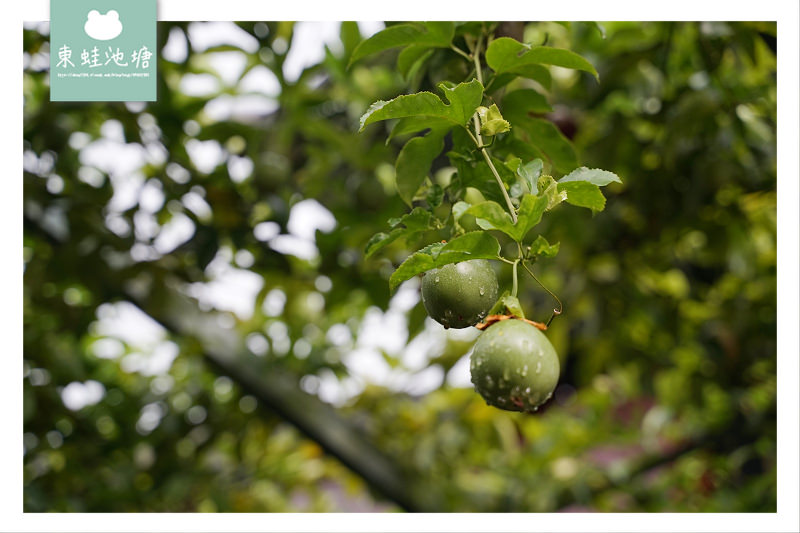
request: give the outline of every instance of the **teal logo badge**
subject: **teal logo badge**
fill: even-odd
[[[156,0],[50,0],[50,73],[51,101],[155,101],[157,95]]]

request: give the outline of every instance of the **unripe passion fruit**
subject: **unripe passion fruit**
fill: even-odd
[[[446,328],[463,328],[475,325],[484,318],[497,300],[498,284],[496,274],[487,260],[477,259],[448,265],[428,271],[424,274],[422,282],[422,300],[427,313]]]
[[[482,333],[475,345],[470,359],[471,379],[476,391],[485,399],[488,404],[506,410],[532,412],[551,397],[558,381],[560,370],[559,360],[555,350],[545,335],[537,328],[521,320],[510,319],[493,324]]]

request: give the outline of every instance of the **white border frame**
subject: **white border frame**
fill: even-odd
[[[386,515],[315,514],[56,514],[22,514],[22,505],[22,317],[22,179],[22,107],[21,103],[22,55],[22,21],[49,20],[49,0],[4,3],[7,14],[2,18],[3,66],[6,70],[0,103],[0,116],[4,117],[1,146],[4,158],[4,194],[0,195],[0,217],[6,252],[2,264],[0,312],[0,325],[7,346],[0,373],[0,402],[4,437],[0,443],[0,529],[18,531],[260,531],[494,531],[680,531],[800,531],[798,476],[800,380],[798,325],[800,214],[800,168],[798,164],[800,71],[799,4],[788,0],[701,2],[697,0],[674,0],[654,3],[628,0],[562,0],[558,2],[462,2],[456,10],[425,0],[405,0],[387,5],[375,1],[365,8],[354,0],[331,2],[322,1],[268,2],[253,0],[159,0],[159,20],[392,20],[413,19],[444,20],[456,17],[466,20],[778,20],[778,263],[778,512],[755,514],[601,514],[417,514]]]

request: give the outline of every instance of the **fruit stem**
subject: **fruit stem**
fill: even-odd
[[[512,220],[515,225],[517,221],[517,214],[502,180],[492,161],[490,154],[483,141],[480,131],[480,121],[477,112],[472,116],[475,133],[473,140],[483,156],[501,190]],[[480,61],[481,38],[479,37],[477,42],[471,50],[470,56],[474,62],[476,75],[479,82],[483,87],[483,79]]]
[[[558,302],[558,309],[553,309],[553,313],[549,319],[546,324],[549,328],[550,323],[551,323],[555,316],[562,314],[563,310],[563,305],[559,298],[539,280],[528,266],[523,262],[523,266],[535,281],[547,292]]]
[[[512,263],[512,287],[511,296],[517,298],[518,286],[518,270],[519,258]]]

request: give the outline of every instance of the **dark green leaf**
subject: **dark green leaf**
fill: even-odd
[[[449,264],[474,259],[495,259],[499,258],[500,246],[496,239],[487,233],[478,231],[465,234],[452,240],[448,243],[435,243],[413,254],[397,268],[390,278],[389,282],[392,292],[401,283],[423,272]]]
[[[397,63],[398,70],[406,81],[412,78],[416,72],[421,66],[433,53],[433,49],[425,45],[412,45],[403,49],[398,56]]]
[[[439,129],[451,127],[449,122],[443,119],[434,119],[424,116],[418,117],[411,117],[399,119],[393,127],[388,137],[387,142],[396,137],[408,134],[419,133],[428,129]]]
[[[579,55],[569,50],[543,46],[532,46],[521,43],[509,37],[501,37],[490,44],[486,52],[486,62],[498,74],[509,72],[514,72],[518,69],[533,64],[544,64],[585,71],[597,77],[598,75],[594,67],[585,59]]]
[[[432,208],[438,207],[442,203],[444,195],[444,189],[438,183],[434,183],[428,190],[426,196],[426,200],[429,206]]]
[[[423,137],[415,137],[408,141],[399,154],[396,163],[396,185],[400,197],[410,206],[417,191],[429,173],[432,162],[443,150],[443,137],[447,131],[438,129],[433,130]]]
[[[605,29],[600,23],[593,21],[585,21],[585,25],[586,24],[598,31],[603,39],[607,38],[606,37],[606,33]]]
[[[429,22],[427,23],[410,23],[391,26],[375,34],[358,45],[350,58],[350,64],[374,53],[401,46],[412,45],[431,47],[448,48],[454,35],[454,24],[450,22]]]
[[[552,111],[552,107],[547,101],[544,95],[533,89],[522,89],[510,92],[503,98],[503,108],[507,114],[511,111],[516,115],[523,115],[529,113],[547,113]]]
[[[527,140],[537,148],[543,151],[551,162],[553,166],[558,172],[565,173],[575,168],[578,164],[577,156],[574,148],[568,139],[567,140],[554,124],[544,119],[530,117],[525,114],[514,113],[510,108],[506,113],[507,118],[517,129],[518,134],[523,133]]]
[[[406,227],[401,227],[394,229],[389,233],[381,232],[374,235],[365,247],[365,257],[368,258],[389,244],[400,238],[408,237],[427,230],[435,228],[435,220],[429,211],[418,207],[402,217],[390,220],[389,223],[392,227],[402,224]]]

